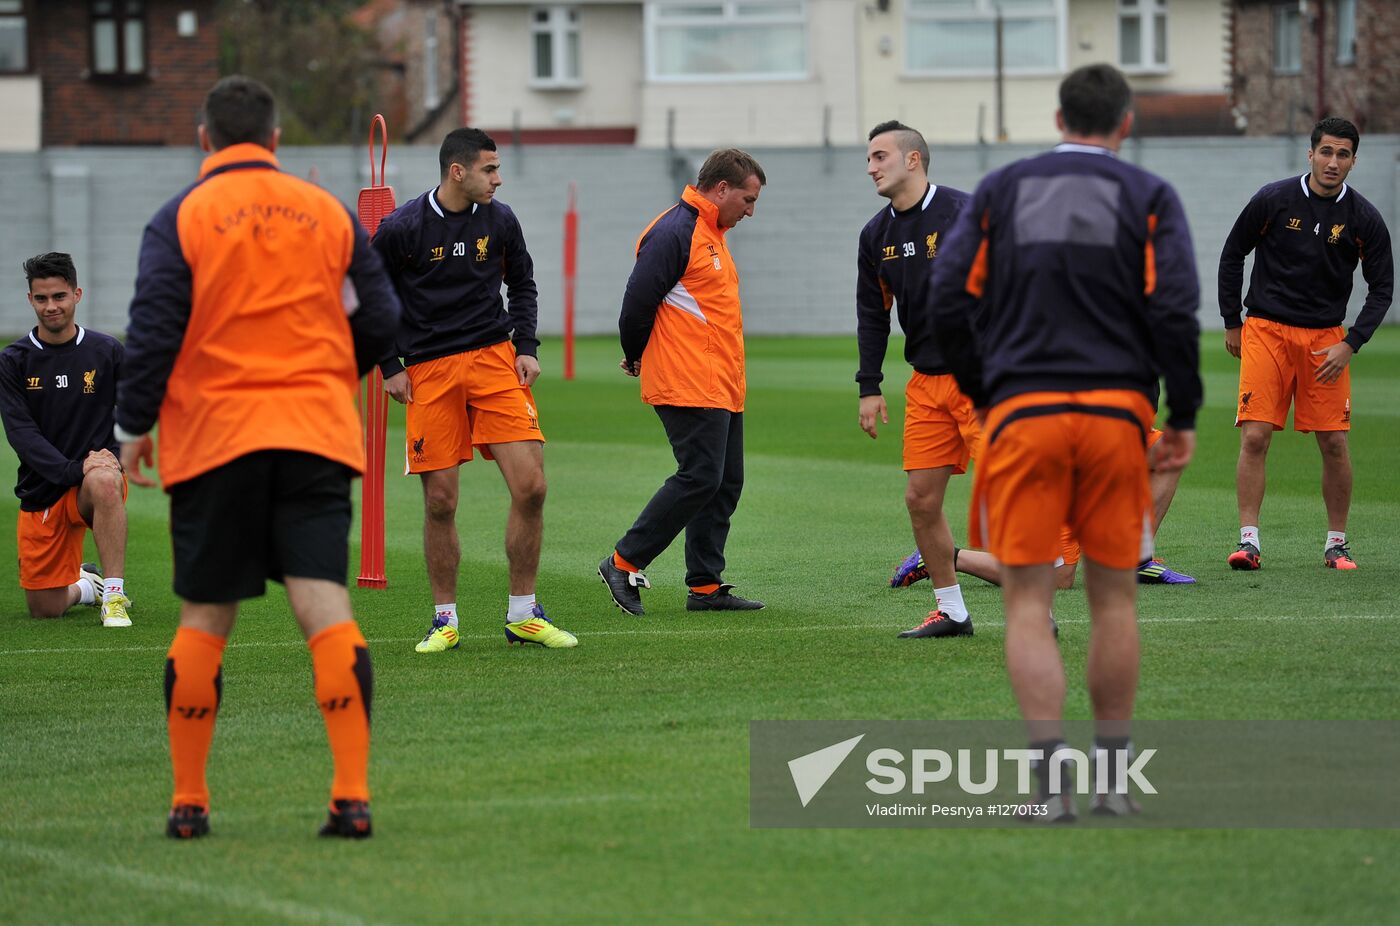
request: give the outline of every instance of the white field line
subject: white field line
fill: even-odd
[[[155,874],[82,857],[68,852],[35,846],[10,840],[0,839],[0,853],[43,864],[75,874],[83,881],[90,881],[96,876],[123,883],[140,889],[162,894],[177,893],[220,904],[231,908],[255,911],[288,921],[339,926],[368,926],[369,920],[333,909],[273,898],[255,890],[166,875]]]
[[[1325,616],[1240,615],[1215,617],[1206,616],[1184,617],[1139,617],[1139,625],[1249,622],[1282,623],[1297,621],[1400,621],[1400,613],[1374,614],[1340,614]],[[672,627],[658,626],[620,630],[582,630],[579,634],[583,640],[594,637],[643,635],[654,636],[705,636],[755,632],[760,629],[751,624],[735,625],[712,625],[702,627]],[[166,651],[169,644],[120,647],[65,647],[0,650],[0,657],[64,653],[110,653]],[[782,629],[809,631],[890,631],[912,626],[916,618],[911,618],[904,625],[889,621],[806,625],[802,624],[784,625]],[[228,648],[304,647],[304,641],[258,641],[242,643],[235,641],[228,644]],[[417,642],[421,637],[372,638],[367,641],[374,646]],[[462,640],[496,640],[502,635],[498,632],[460,633]],[[975,619],[977,629],[1004,629],[1004,621]],[[1089,618],[1056,618],[1061,625],[1088,624]],[[639,617],[638,624],[652,619]]]

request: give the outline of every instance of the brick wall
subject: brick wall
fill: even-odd
[[[1291,131],[1306,132],[1321,115],[1340,115],[1355,122],[1363,134],[1400,132],[1400,4],[1392,0],[1356,0],[1357,40],[1355,62],[1344,65],[1337,62],[1335,0],[1308,0],[1309,11],[1302,17],[1301,70],[1296,74],[1274,73],[1274,8],[1283,4],[1276,0],[1237,0],[1234,11],[1232,70],[1234,103],[1247,118],[1247,135],[1274,135]],[[1319,3],[1321,11],[1321,110],[1319,114]],[[1287,6],[1297,8],[1296,0],[1287,0]]]
[[[382,63],[392,66],[381,69],[375,83],[374,109],[384,114],[395,138],[411,135],[423,143],[438,141],[449,131],[457,127],[461,104],[454,89],[458,80],[456,47],[459,41],[458,27],[451,10],[439,0],[378,0],[362,9],[361,24],[374,33]],[[427,93],[429,67],[436,77],[437,105],[429,108]],[[436,49],[430,58],[428,43],[430,21],[434,26]]]
[[[32,46],[35,64],[43,79],[43,145],[188,145],[193,141],[197,117],[206,92],[219,76],[217,66],[218,33],[213,0],[147,0],[145,20],[146,77],[129,82],[114,82],[91,76],[90,19],[87,0],[48,0],[34,5]],[[192,38],[177,35],[177,14],[186,10],[195,10],[199,28]]]
[[[1358,95],[1359,128],[1364,132],[1400,132],[1400,5],[1390,0],[1358,0],[1357,23],[1357,64],[1346,73],[1344,83],[1348,90]]]

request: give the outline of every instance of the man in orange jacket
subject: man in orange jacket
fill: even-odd
[[[158,210],[144,232],[117,397],[115,432],[130,482],[153,486],[140,467],[151,458],[153,425],[160,423],[159,475],[170,495],[175,591],[182,600],[178,627],[164,666],[165,698],[175,785],[166,833],[176,839],[198,838],[210,832],[206,765],[222,694],[222,656],[242,599],[262,596],[268,579],[281,582],[310,649],[316,699],[322,712],[334,760],[329,817],[320,835],[353,838],[371,836],[368,772],[373,675],[367,644],[354,620],[346,587],[352,480],[365,468],[355,397],[359,377],[391,351],[401,306],[365,231],[345,207],[319,187],[280,171],[274,152],[279,136],[274,98],[261,82],[234,75],[217,82],[206,98],[199,138],[207,156],[197,181]]]
[[[689,611],[758,610],[764,603],[736,596],[721,577],[725,566],[724,547],[743,484],[744,347],[737,271],[725,241],[726,232],[752,213],[767,176],[754,158],[737,148],[713,151],[701,167],[696,185],[685,187],[681,200],[652,221],[637,242],[635,267],[626,286],[619,322],[625,374],[641,378],[642,400],[657,410],[678,464],[677,472],[664,483],[598,570],[617,606],[632,615],[644,614],[639,589],[651,586],[641,571],[684,530]]]

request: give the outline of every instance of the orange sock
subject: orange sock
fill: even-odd
[[[622,557],[616,550],[613,555],[613,561],[615,566],[619,569],[629,572],[640,572],[641,570]]]
[[[174,791],[172,806],[191,804],[209,808],[209,794],[206,779],[206,766],[222,692],[221,662],[226,639],[193,628],[179,627],[168,652],[164,684],[171,758],[174,776]]]
[[[690,591],[700,595],[708,595],[719,590],[720,586],[719,582],[700,586],[690,587]]]
[[[315,681],[315,695],[324,718],[334,763],[334,775],[331,799],[369,801],[368,769],[373,682],[373,675],[367,644],[354,620],[347,620],[319,632],[308,641],[312,656]]]

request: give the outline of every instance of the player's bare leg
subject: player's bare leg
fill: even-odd
[[[905,499],[917,547],[922,553],[934,587],[941,588],[956,584],[956,572],[953,565],[954,541],[943,508],[947,485],[954,467],[947,466],[932,469],[909,470]]]
[[[1137,589],[1136,577],[1133,569],[1111,569],[1085,557],[1085,586],[1090,614],[1091,627],[1086,670],[1088,689],[1096,721],[1126,721],[1132,717],[1139,672],[1139,644],[1135,605]]]
[[[101,467],[90,470],[84,478],[78,493],[78,508],[80,516],[92,527],[93,537],[104,573],[109,576],[124,577],[124,565],[127,536],[127,521],[123,492],[123,478],[120,470],[114,467]]]
[[[1315,434],[1322,459],[1322,493],[1328,519],[1328,530],[1342,532],[1346,530],[1353,483],[1353,472],[1349,452],[1348,431],[1319,431]]]
[[[1231,568],[1239,570],[1254,570],[1260,568],[1262,547],[1258,528],[1261,508],[1265,490],[1265,463],[1274,428],[1270,422],[1246,421],[1240,424],[1240,452],[1237,464],[1237,499],[1240,529],[1240,546],[1226,559]]]
[[[425,560],[431,589],[435,603],[455,602],[458,570],[460,562],[460,549],[455,519],[459,495],[459,467],[453,466],[446,469],[427,472],[421,475],[425,507],[424,530],[424,546]]]
[[[1153,533],[1156,534],[1171,505],[1178,487],[1183,470],[1179,469],[1165,472],[1153,470],[1150,475],[1150,485],[1153,504]]]
[[[994,585],[1001,586],[1000,564],[993,555],[985,551],[964,549],[957,552],[955,563],[956,571],[973,576]]]
[[[1044,619],[1051,606],[1054,592],[1053,566],[1049,563],[1026,566],[1002,566],[1003,596],[1006,624],[1005,653],[1012,687],[1032,741],[1059,739],[1066,684],[1064,671],[1051,624]]]
[[[60,617],[71,607],[79,603],[81,596],[80,587],[76,584],[45,589],[25,589],[26,604],[32,617],[40,619],[52,619]]]
[[[1001,566],[993,555],[986,551],[962,549],[957,552],[955,563],[958,572],[974,576],[994,585],[1001,586]],[[1072,588],[1078,563],[1063,563],[1055,567],[1055,589],[1060,590]]]
[[[1237,464],[1237,498],[1240,526],[1258,525],[1261,507],[1265,492],[1266,478],[1265,464],[1273,433],[1273,426],[1268,422],[1246,421],[1240,424],[1241,437],[1240,452]]]
[[[1027,566],[1002,566],[1003,598],[1006,621],[1005,653],[1009,678],[1025,724],[1031,747],[1042,751],[1042,757],[1036,764],[1036,795],[1031,800],[1031,805],[1043,810],[1043,814],[1030,818],[1033,822],[1067,822],[1076,818],[1071,784],[1065,776],[1052,774],[1054,752],[1064,744],[1062,718],[1066,687],[1065,676],[1052,624],[1044,619],[1054,597],[1054,580],[1052,563]]]
[[[544,475],[542,445],[540,441],[518,441],[489,445],[509,490],[511,499],[505,534],[505,545],[509,566],[510,595],[516,596],[534,594],[539,563],[543,529],[543,509],[547,492],[547,483]]]
[[[510,596],[507,607],[505,637],[510,644],[532,644],[550,648],[569,648],[577,645],[577,637],[551,623],[535,596],[543,529],[543,508],[548,488],[543,469],[542,443],[538,441],[517,441],[490,445],[490,449],[497,462],[510,493],[511,501],[506,527],[505,544],[509,567]]]
[[[905,498],[915,539],[934,588],[935,606],[920,625],[898,634],[900,638],[929,638],[973,635],[973,628],[956,575],[953,562],[954,546],[951,532],[943,508],[947,485],[953,470],[952,465],[937,468],[909,470]]]

